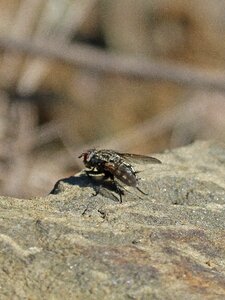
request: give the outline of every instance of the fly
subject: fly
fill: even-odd
[[[120,196],[120,202],[122,202],[122,194],[123,194],[118,185],[115,181],[115,177],[117,179],[126,185],[134,187],[142,193],[146,195],[138,186],[139,179],[137,176],[138,171],[135,170],[132,164],[148,164],[146,163],[155,164],[160,164],[161,161],[153,157],[135,154],[126,153],[122,153],[111,150],[105,150],[90,149],[80,155],[79,158],[83,158],[84,166],[90,170],[86,170],[87,174],[97,175],[102,174],[104,175],[104,179],[110,178],[115,184],[117,191]]]

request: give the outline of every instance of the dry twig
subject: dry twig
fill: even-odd
[[[225,92],[225,77],[223,72],[211,72],[195,67],[190,67],[186,65],[155,62],[145,59],[115,54],[91,47],[80,44],[76,44],[70,45],[54,43],[46,43],[46,41],[31,41],[26,39],[22,40],[0,37],[0,48],[10,51],[23,53],[34,56],[39,56],[51,59],[56,59],[70,65],[82,67],[98,72],[102,72],[126,75],[127,76],[134,76],[138,78],[155,80],[160,81],[169,81],[181,85],[195,87],[204,87],[208,89],[216,89]]]

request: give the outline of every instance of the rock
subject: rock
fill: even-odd
[[[123,197],[123,204],[119,203],[117,194],[113,185],[108,181],[101,187],[101,180],[87,177],[84,172],[58,182],[50,195],[40,198],[26,199],[0,198],[1,226],[0,242],[1,246],[0,261],[0,277],[1,299],[178,299],[225,299],[225,143],[197,142],[190,146],[170,151],[155,156],[162,161],[161,165],[134,166],[141,170],[140,187],[149,195],[144,195],[132,187],[126,187]],[[100,193],[93,197],[97,187]]]

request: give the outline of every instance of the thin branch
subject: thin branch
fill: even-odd
[[[120,74],[128,76],[159,81],[167,81],[186,86],[197,87],[204,87],[208,89],[215,89],[225,92],[225,78],[224,73],[218,71],[216,72],[211,72],[195,67],[190,67],[186,65],[158,62],[154,62],[148,59],[139,58],[130,56],[110,53],[102,50],[76,43],[77,44],[69,45],[43,41],[18,40],[9,38],[0,37],[0,48],[15,52],[19,52],[31,55],[44,57],[50,59],[54,59],[62,61],[63,63],[86,68],[93,71]]]
[[[85,18],[85,17],[90,11],[96,3],[96,0],[80,0],[82,1],[68,2],[64,2],[58,3],[57,9],[59,13],[54,13],[54,18],[52,15],[52,9],[50,8],[51,4],[50,1],[46,2],[46,7],[39,19],[37,28],[32,37],[32,41],[39,40],[49,40],[56,41],[59,43],[68,43],[71,35],[78,30]],[[50,62],[45,60],[40,60],[38,56],[37,58],[32,60],[28,59],[27,63],[25,63],[25,67],[18,81],[17,86],[17,91],[26,94],[30,94],[36,90],[39,85],[41,80],[45,75],[49,68]]]

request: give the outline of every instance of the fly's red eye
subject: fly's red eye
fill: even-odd
[[[95,152],[94,149],[89,149],[91,150],[87,150],[87,152],[82,153],[79,157],[79,158],[83,158],[84,163],[86,163],[90,161]]]
[[[83,159],[85,163],[87,161],[88,153],[83,153]]]
[[[88,154],[89,153],[83,153],[77,158],[83,158],[83,161],[86,162]]]

